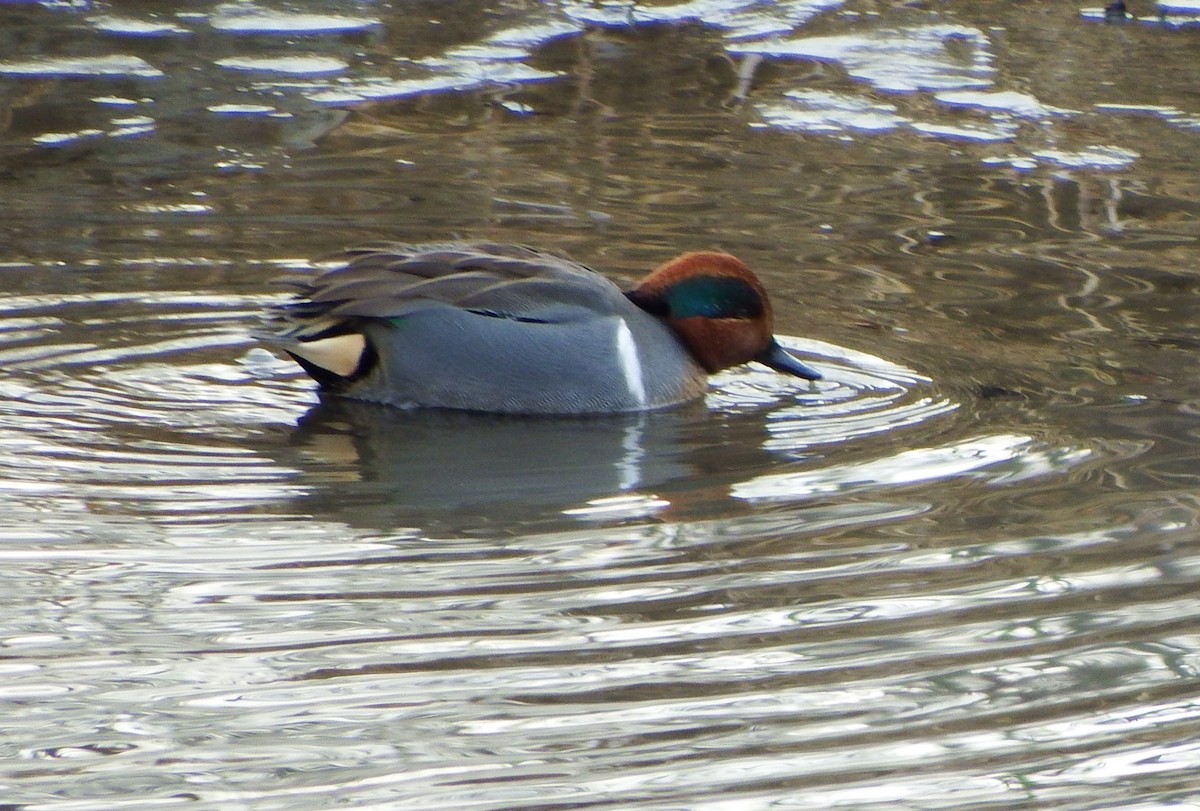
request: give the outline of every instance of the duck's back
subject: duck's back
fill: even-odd
[[[496,412],[550,414],[606,413],[659,408],[699,396],[704,387],[704,374],[670,328],[634,305],[611,281],[568,259],[526,247],[485,243],[450,243],[423,245],[385,244],[349,252],[344,266],[321,275],[288,280],[300,289],[298,299],[273,310],[275,327],[268,337],[294,355],[326,391],[406,407],[437,407]],[[348,367],[334,370],[308,359],[314,348],[332,339],[356,340],[361,335],[361,356]]]

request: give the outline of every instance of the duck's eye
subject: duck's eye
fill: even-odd
[[[671,286],[664,296],[668,304],[671,318],[693,317],[754,319],[763,314],[763,301],[758,292],[748,283],[738,278],[717,276],[700,276],[682,280]]]

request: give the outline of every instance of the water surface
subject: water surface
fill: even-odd
[[[1196,10],[1181,2],[1141,7],[1123,24],[1072,4],[884,3],[852,1],[325,3],[22,3],[0,7],[0,538],[0,748],[0,804],[13,809],[599,808],[646,811],[793,808],[1200,809],[1200,665],[1196,351],[1200,109],[1194,93]],[[397,410],[317,398],[310,380],[250,339],[259,309],[284,295],[270,280],[361,240],[513,240],[559,249],[626,282],[684,249],[729,249],[754,267],[772,292],[779,333],[827,376],[813,386],[751,365],[717,375],[704,402],[639,417],[540,420]]]

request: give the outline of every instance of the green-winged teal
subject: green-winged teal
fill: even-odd
[[[299,291],[296,299],[270,309],[271,328],[261,337],[290,354],[329,393],[404,407],[426,407],[523,414],[598,414],[656,409],[699,397],[706,389],[706,374],[753,360],[790,375],[816,381],[822,375],[783,350],[772,334],[772,310],[761,282],[738,258],[718,252],[686,253],[659,267],[627,292],[594,271],[554,253],[516,245],[474,242],[423,244],[384,243],[346,252],[343,265],[326,273],[287,279]]]

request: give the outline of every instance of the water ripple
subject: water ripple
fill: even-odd
[[[0,62],[0,75],[23,76],[130,76],[146,78],[157,78],[166,75],[162,72],[137,56],[114,55],[99,57],[47,57],[22,61]]]
[[[854,34],[819,37],[805,37],[789,40],[732,44],[729,49],[736,54],[756,54],[837,61],[843,65],[852,77],[864,79],[879,89],[894,92],[921,90],[945,90],[990,87],[995,72],[990,41],[984,32],[971,27],[944,24],[894,29],[881,28]]]
[[[171,808],[314,811],[333,807],[752,811],[785,808],[1062,809],[1195,807],[1199,737],[1197,386],[1194,377],[1195,116],[1178,13],[1148,25],[1090,25],[1072,15],[1030,14],[1027,4],[846,4],[837,0],[499,3],[476,15],[465,4],[199,3],[171,10],[52,1],[1,5],[6,236],[0,316],[0,675],[3,805],[45,811]],[[667,412],[602,419],[539,420],[404,412],[318,397],[306,376],[248,339],[271,278],[349,240],[446,238],[451,233],[556,246],[631,275],[683,247],[721,246],[750,260],[772,292],[781,331],[825,336],[783,341],[826,375],[812,385],[750,364],[715,376],[706,400]]]
[[[222,4],[213,10],[209,23],[216,30],[235,34],[308,35],[359,31],[381,25],[379,18],[314,13],[288,12],[260,7],[248,2]]]

